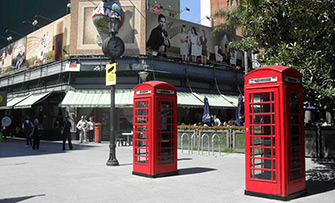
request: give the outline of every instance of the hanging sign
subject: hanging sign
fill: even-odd
[[[7,92],[5,91],[0,91],[0,106],[6,106],[7,104]]]
[[[113,64],[108,64],[106,67],[106,86],[116,85],[116,63],[111,63]]]

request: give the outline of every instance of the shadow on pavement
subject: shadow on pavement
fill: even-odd
[[[198,167],[195,167],[191,168],[179,169],[178,172],[179,175],[189,175],[199,173],[209,172],[210,171],[216,170],[218,169],[208,168]]]
[[[307,181],[306,182],[307,193],[306,196],[314,195],[330,191],[335,190],[335,161],[333,160],[321,159],[313,159],[313,162],[320,164],[321,166],[316,167],[307,171],[306,172]]]
[[[83,144],[76,144],[77,141],[72,142],[73,144],[73,150],[62,150],[62,142],[60,141],[44,141],[42,140],[40,144],[39,150],[33,150],[32,147],[25,147],[26,140],[22,139],[7,139],[7,143],[0,143],[0,158],[16,157],[23,156],[32,156],[49,154],[62,153],[66,153],[75,150],[87,150],[90,148],[95,147],[95,146]],[[66,149],[68,149],[68,143],[66,143]]]
[[[32,198],[40,196],[47,196],[44,194],[40,194],[38,195],[34,195],[28,196],[18,197],[10,198],[0,199],[0,203],[15,203],[19,202]]]

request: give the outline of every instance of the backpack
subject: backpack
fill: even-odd
[[[25,134],[33,132],[32,131],[32,128],[30,120],[28,124],[25,120],[24,122],[24,129],[23,129]]]

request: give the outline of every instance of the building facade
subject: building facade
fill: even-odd
[[[102,40],[92,21],[92,15],[97,6],[85,0],[71,0],[71,13],[36,31],[0,50],[2,74],[0,80],[0,91],[6,92],[7,98],[6,104],[0,107],[1,117],[8,115],[12,118],[12,128],[20,127],[25,116],[30,116],[31,119],[38,118],[44,126],[45,132],[44,139],[59,139],[61,127],[66,116],[70,116],[73,123],[72,133],[76,133],[75,125],[81,115],[93,116],[95,121],[103,124],[102,138],[107,141],[109,137],[110,95],[110,87],[105,85],[105,66],[110,63],[110,59],[104,57],[100,45]],[[124,21],[118,35],[125,43],[125,52],[122,57],[117,60],[117,71],[115,104],[117,117],[117,133],[132,131],[133,88],[141,82],[138,72],[148,72],[147,80],[158,80],[167,82],[176,86],[178,91],[178,124],[193,124],[201,121],[204,96],[208,98],[213,114],[217,114],[223,120],[227,121],[235,118],[237,98],[243,89],[243,68],[239,68],[244,62],[236,57],[230,61],[218,60],[218,47],[223,44],[227,33],[212,35],[211,28],[183,21],[176,17],[165,15],[166,23],[166,31],[169,44],[163,55],[157,55],[152,47],[148,47],[148,42],[155,28],[159,26],[158,17],[165,12],[152,11],[149,6],[149,2],[138,0],[129,1],[123,0],[119,1],[125,13]],[[198,37],[197,44],[192,44],[191,40],[181,40],[192,37]],[[187,47],[187,59],[181,57],[181,50]],[[206,64],[201,60],[202,56],[207,58]],[[197,48],[200,54],[193,55]],[[191,58],[197,59],[192,63]],[[198,34],[194,35],[194,29]]]

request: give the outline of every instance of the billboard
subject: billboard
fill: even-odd
[[[102,39],[93,23],[92,18],[93,13],[96,7],[101,1],[74,0],[71,0],[71,44],[70,51],[71,55],[103,55],[101,47]],[[120,0],[119,2],[124,12],[124,17],[123,24],[119,31],[117,36],[123,39],[125,46],[125,51],[124,55],[136,55],[145,53],[145,25],[145,16],[141,16],[145,13],[145,1],[139,0],[127,1],[129,0]]]
[[[61,60],[65,54],[69,52],[69,46],[70,40],[69,42],[70,30],[70,14],[56,21],[43,27],[32,33],[27,36],[27,60],[29,67],[39,66],[53,61]]]
[[[0,62],[1,74],[4,74],[9,72],[11,68],[11,64],[13,47],[13,43],[5,47],[0,50]]]
[[[242,54],[230,50],[228,45],[230,41],[240,39],[240,37],[238,36],[223,32],[215,35],[212,34],[212,28],[170,17],[155,12],[147,11],[147,32],[146,47],[147,53],[156,56],[181,58],[182,60],[196,63],[207,64],[209,59],[221,63],[225,63],[233,65],[237,65],[238,59],[241,64]]]

